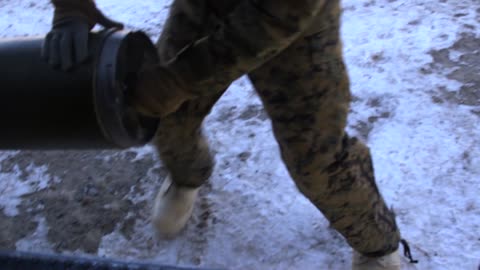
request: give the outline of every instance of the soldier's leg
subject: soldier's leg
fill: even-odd
[[[213,163],[206,141],[201,132],[201,126],[204,119],[224,91],[220,91],[213,95],[204,97],[187,102],[181,106],[179,110],[160,121],[160,125],[154,143],[163,162],[170,172],[172,181],[179,185],[191,187],[199,187],[210,175]],[[158,53],[161,62],[167,62],[185,47],[212,30],[216,22],[220,19],[219,14],[227,9],[231,9],[234,1],[223,1],[216,9],[210,6],[206,0],[177,0],[172,3],[167,21],[157,44]]]
[[[220,91],[211,96],[207,96],[184,103],[179,110],[165,118],[161,119],[157,134],[153,142],[161,159],[169,172],[168,178],[164,181],[156,198],[153,209],[152,221],[160,234],[164,236],[173,236],[183,228],[191,214],[198,191],[198,187],[202,185],[209,177],[213,168],[213,159],[206,140],[202,134],[201,128],[203,120],[209,113],[212,107],[220,97],[224,91]],[[172,58],[183,48],[203,35],[213,26],[217,16],[206,4],[206,0],[177,0],[172,5],[168,19],[157,44],[158,53],[161,62],[166,62]]]
[[[183,104],[179,110],[166,118],[161,119],[158,132],[154,140],[155,145],[160,158],[170,173],[164,181],[155,199],[152,211],[152,222],[161,237],[174,237],[180,230],[184,228],[191,215],[198,194],[199,188],[210,176],[213,168],[214,162],[207,143],[201,131],[202,122],[220,95],[203,98]]]
[[[309,30],[285,51],[268,63],[251,73],[250,77],[263,102],[272,122],[274,134],[280,146],[282,158],[298,188],[326,217],[337,231],[341,233],[355,250],[366,256],[377,257],[392,253],[398,248],[400,237],[393,212],[389,210],[379,191],[375,182],[371,158],[368,148],[358,140],[350,137],[344,132],[350,100],[349,82],[342,56],[342,46],[339,37],[339,22],[340,10],[338,1],[328,1],[323,11]]]

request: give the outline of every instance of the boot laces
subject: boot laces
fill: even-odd
[[[408,243],[405,239],[401,239],[401,241],[400,241],[404,249],[404,256],[408,258],[410,261],[410,263],[414,264],[418,263],[418,260],[414,260],[412,256],[410,247]]]

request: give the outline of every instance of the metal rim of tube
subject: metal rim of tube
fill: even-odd
[[[109,29],[102,33],[102,47],[99,52],[94,68],[93,85],[93,97],[98,123],[106,139],[113,143],[116,147],[125,148],[144,145],[149,142],[154,136],[158,123],[158,119],[148,118],[140,115],[132,110],[128,105],[128,88],[122,80],[126,78],[119,78],[118,70],[120,65],[126,63],[119,63],[121,49],[130,39],[141,44],[146,53],[156,58],[156,51],[149,38],[141,32],[132,32],[115,30]]]

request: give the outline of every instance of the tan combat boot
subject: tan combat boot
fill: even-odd
[[[199,188],[177,187],[172,181],[170,177],[167,177],[164,181],[155,199],[153,208],[152,221],[160,237],[172,237],[179,233],[184,228],[192,213],[195,200],[198,194]]]
[[[352,270],[401,270],[401,262],[399,253],[398,248],[396,251],[390,254],[380,257],[366,257],[355,251],[353,252]]]

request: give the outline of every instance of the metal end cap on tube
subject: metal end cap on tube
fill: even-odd
[[[93,80],[94,88],[94,102],[98,123],[106,139],[110,141],[116,146],[120,148],[125,148],[144,145],[150,141],[155,134],[158,124],[158,119],[144,116],[139,114],[129,106],[129,97],[134,89],[136,79],[143,65],[148,64],[155,64],[158,60],[156,49],[149,38],[142,32],[134,32],[111,30],[107,30],[101,34],[104,40],[95,64],[94,76]]]

